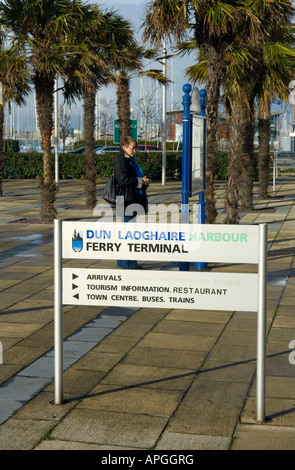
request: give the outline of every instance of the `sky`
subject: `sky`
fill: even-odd
[[[184,72],[193,59],[193,55],[182,58],[179,57],[167,60],[167,66],[166,71],[167,77],[174,82],[168,85],[166,95],[166,107],[167,111],[174,109],[182,109],[183,85],[189,82]],[[130,21],[133,27],[137,41],[141,46],[143,30],[140,27],[144,21],[145,6],[147,2],[143,1],[129,0],[118,0],[114,1],[98,1],[97,4],[103,10],[113,10]],[[158,109],[161,113],[163,97],[163,85],[156,85],[156,81],[146,78],[139,79],[136,75],[130,82],[132,119],[139,119],[138,103],[141,97],[145,95],[153,96],[154,104],[158,102]],[[33,94],[29,99],[25,107],[24,111],[15,111],[15,116],[22,116],[13,118],[7,115],[6,127],[12,126],[8,122],[15,122],[14,129],[26,130],[33,133],[36,123]],[[102,87],[98,95],[97,108],[97,115],[104,105],[103,101],[108,102],[114,119],[117,119],[116,95],[114,85],[110,85],[107,87]],[[78,129],[83,128],[83,116],[81,102],[71,104],[70,111],[65,111],[71,115],[71,123],[73,128]],[[162,65],[154,61],[151,63],[146,62],[145,67],[156,68],[162,70]],[[63,102],[63,98],[59,95],[59,105]],[[167,52],[170,53],[170,44],[167,44]],[[95,1],[89,0],[90,4],[95,4]],[[163,52],[160,49],[159,54]]]
[[[181,107],[183,93],[182,88],[185,83],[188,83],[188,79],[185,75],[185,69],[189,66],[193,56],[188,56],[184,58],[178,57],[167,61],[167,75],[169,79],[173,81],[173,85],[169,85],[167,93],[167,106],[171,109],[171,100],[174,107],[178,104],[178,107]],[[140,27],[144,21],[145,6],[147,2],[118,0],[116,2],[108,1],[97,3],[103,8],[115,10],[125,18],[131,21],[135,31],[135,35],[139,43],[142,44],[142,35],[143,31]],[[154,81],[150,80],[145,80],[142,86],[144,86],[144,92],[151,90],[154,91],[155,87]],[[138,99],[136,95],[139,93],[140,82],[138,78],[132,82],[132,87],[135,87],[134,92],[134,99]],[[150,66],[162,69],[162,65],[153,62]],[[167,43],[167,52],[171,46]]]
[[[173,81],[167,88],[166,97],[167,103],[166,107],[167,111],[174,109],[182,109],[183,85],[189,82],[185,75],[185,70],[190,64],[190,60],[192,60],[192,56],[184,58],[178,57],[167,61],[167,67],[166,72],[169,79]],[[130,21],[133,27],[138,44],[142,44],[142,30],[140,27],[144,21],[145,2],[135,1],[118,0],[116,1],[101,1],[97,3],[102,9],[113,10],[117,12]],[[160,85],[156,85],[155,81],[150,79],[134,77],[130,82],[132,118],[138,120],[138,103],[141,97],[145,94],[154,96],[154,101],[158,100],[159,109],[161,109],[162,103],[163,87]],[[116,113],[115,98],[115,88],[111,85],[107,87],[102,87],[99,96],[101,100],[109,100],[112,104],[113,113]],[[80,112],[76,113],[73,106],[72,111],[75,116],[73,120],[75,127],[79,127]],[[162,70],[162,65],[156,62],[149,63],[151,64],[146,63],[146,67],[156,68]],[[167,43],[167,52],[169,52],[170,45]]]
[[[167,87],[167,111],[174,109],[182,109],[183,85],[189,81],[185,74],[187,67],[195,62],[193,54],[182,57],[177,57],[172,60],[167,60],[167,77],[174,82]],[[138,0],[119,0],[111,1],[98,1],[97,3],[102,9],[113,10],[117,12],[125,18],[131,21],[135,31],[136,38],[141,45],[142,42],[142,31],[140,27],[144,20],[144,16],[145,6],[147,2]],[[132,118],[139,118],[135,114],[139,99],[142,95],[151,93],[158,99],[160,108],[162,97],[162,85],[156,86],[155,82],[149,79],[140,79],[137,77],[131,80],[130,88],[131,94],[131,106],[133,115]],[[116,98],[114,86],[102,87],[99,94],[100,100],[106,99],[110,101],[115,120],[116,118]],[[82,119],[81,104],[71,105],[72,127],[80,130],[82,123]],[[27,120],[29,123],[34,121],[34,102],[32,97]],[[151,67],[161,68],[161,65],[153,63]],[[97,2],[89,0],[92,4]],[[26,119],[21,118],[21,123]],[[20,124],[21,130],[24,124]],[[17,123],[14,127],[17,128]]]

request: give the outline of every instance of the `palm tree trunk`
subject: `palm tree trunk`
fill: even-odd
[[[268,189],[269,182],[270,176],[270,156],[269,158],[270,150],[269,142],[270,140],[270,123],[271,119],[270,110],[270,100],[261,98],[259,101],[258,112],[258,119],[259,141],[259,157],[258,162],[259,184],[259,196],[262,198],[269,198]]]
[[[119,129],[120,137],[125,137],[130,135],[130,100],[129,79],[122,72],[117,81],[117,99],[118,113]]]
[[[228,182],[226,194],[226,218],[225,223],[232,224],[239,224],[239,218],[238,214],[239,208],[239,197],[241,201],[241,210],[248,211],[253,209],[252,197],[254,173],[253,154],[253,144],[254,126],[252,116],[252,106],[248,104],[244,97],[237,93],[230,101],[230,141],[228,167]]]
[[[96,194],[96,178],[97,172],[96,157],[94,149],[94,140],[95,118],[95,103],[96,89],[89,88],[83,92],[84,123],[84,130],[85,152],[85,168],[86,190],[86,204],[87,208],[92,209],[95,207],[97,201]]]
[[[3,196],[3,171],[4,167],[3,160],[4,156],[3,155],[3,142],[4,118],[4,104],[0,104],[0,197]]]
[[[41,182],[41,220],[44,222],[52,222],[56,215],[56,211],[54,206],[57,187],[56,186],[53,177],[51,157],[51,136],[53,125],[53,97],[54,79],[47,76],[43,76],[37,73],[34,80],[36,93],[36,97],[38,120],[41,138],[41,142],[43,157],[43,176]]]
[[[209,46],[206,51],[206,55],[208,66],[206,81],[207,99],[206,118],[206,189],[205,193],[206,203],[206,223],[214,223],[217,213],[215,201],[215,178],[217,174],[218,166],[218,146],[217,141],[218,119],[218,110],[220,91],[220,80],[222,68],[222,64],[221,55],[213,48]]]
[[[241,172],[239,156],[239,149],[240,129],[238,125],[233,125],[241,121],[240,111],[241,113],[240,107],[234,103],[231,103],[229,115],[230,129],[230,136],[228,160],[227,186],[225,199],[226,215],[225,224],[239,224],[238,205],[238,182]]]
[[[254,171],[253,143],[254,137],[254,119],[253,121],[252,103],[243,105],[242,114],[242,118],[243,122],[242,127],[242,133],[240,137],[241,174],[238,183],[239,193],[241,200],[241,211],[249,211],[253,210],[253,193]]]

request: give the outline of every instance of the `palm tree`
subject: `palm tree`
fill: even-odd
[[[264,199],[269,198],[268,188],[270,176],[270,134],[271,112],[271,99],[269,96],[267,90],[259,97],[258,108],[258,131],[259,153],[258,163],[259,185],[259,196]]]
[[[270,177],[270,148],[269,144],[270,140],[271,99],[275,96],[287,102],[289,93],[288,83],[293,79],[295,66],[294,62],[295,50],[290,46],[292,38],[290,32],[290,28],[287,27],[286,34],[281,33],[277,42],[273,36],[265,45],[263,49],[264,55],[264,59],[262,71],[259,82],[258,96],[259,100],[258,105],[258,116],[259,148],[258,170],[259,178],[259,196],[262,198],[269,198],[268,189]]]
[[[3,180],[3,151],[4,109],[5,103],[15,102],[19,105],[24,103],[24,99],[30,91],[29,81],[29,77],[26,60],[24,56],[19,56],[17,48],[11,48],[9,51],[5,46],[5,41],[3,38],[3,31],[1,31],[0,40],[1,45],[0,58],[0,74],[1,92],[2,94],[0,102],[0,196],[4,195],[3,194],[2,184]]]
[[[103,12],[97,7],[92,6],[84,17],[84,21],[72,32],[71,42],[75,44],[81,48],[81,53],[69,60],[66,66],[66,72],[68,76],[68,81],[65,85],[67,99],[76,94],[81,96],[83,100],[84,121],[85,159],[86,203],[87,208],[94,208],[96,204],[96,178],[97,170],[94,149],[94,124],[95,98],[98,88],[103,84],[113,83],[116,85],[120,135],[129,135],[130,117],[130,108],[129,71],[138,69],[140,74],[142,57],[151,56],[151,52],[146,52],[137,45],[129,22],[112,10]],[[155,71],[147,72],[161,80],[160,74]],[[90,52],[85,55],[85,51]]]
[[[119,136],[130,136],[130,97],[131,93],[129,87],[129,83],[130,81],[125,71],[123,69],[118,76],[116,81],[117,97],[118,119],[119,129]]]
[[[106,74],[107,64],[98,56],[97,52],[99,49],[98,40],[101,30],[104,30],[104,22],[101,11],[96,7],[90,6],[88,10],[84,15],[82,22],[77,23],[76,27],[72,30],[68,40],[78,52],[69,58],[65,66],[65,95],[68,100],[75,95],[81,97],[83,101],[84,131],[85,151],[85,178],[86,204],[87,208],[94,208],[96,204],[96,179],[97,169],[95,161],[94,142],[95,114],[95,99],[98,86],[105,81],[104,75]]]
[[[53,100],[54,80],[57,75],[62,75],[67,45],[66,36],[72,28],[81,18],[83,8],[79,0],[41,0],[37,3],[33,0],[4,0],[0,5],[0,23],[5,26],[10,34],[11,43],[16,46],[27,59],[35,89],[38,121],[40,131],[43,156],[43,177],[41,181],[41,219],[45,222],[51,222],[56,215],[56,211],[54,206],[57,187],[54,182],[51,161],[51,136],[53,125]]]
[[[131,79],[134,75],[134,70],[139,77],[144,76],[156,81],[165,86],[170,80],[165,76],[164,76],[162,71],[158,69],[152,69],[144,70],[142,60],[144,59],[159,60],[155,50],[143,48],[134,43],[129,46],[126,52],[130,55],[131,61],[127,66],[121,67],[117,74],[114,77],[114,81],[116,85],[117,93],[117,100],[119,127],[120,136],[126,136],[130,135],[130,94],[129,84]]]
[[[266,76],[270,77],[270,70],[272,70],[272,77],[274,77],[275,51],[280,49],[282,45],[274,47],[273,39],[276,35],[281,38],[284,25],[290,12],[290,2],[279,1],[274,3],[258,2],[252,4],[253,12],[260,22],[259,28],[252,28],[251,23],[242,29],[240,34],[236,35],[233,47],[229,49],[226,58],[227,67],[226,71],[226,85],[228,102],[230,106],[231,138],[228,171],[228,182],[226,199],[227,217],[225,223],[238,223],[238,195],[241,200],[241,210],[246,211],[252,210],[252,194],[254,175],[253,143],[254,129],[254,98],[260,87],[267,83]],[[282,68],[281,77],[286,73],[281,60],[280,64]],[[294,53],[289,49],[289,56]]]
[[[102,11],[97,7],[91,6],[83,22],[79,24],[70,37],[70,41],[80,48],[81,52],[69,60],[66,66],[68,81],[65,85],[67,99],[75,95],[82,96],[83,101],[84,121],[85,159],[86,203],[87,208],[94,208],[96,204],[96,183],[97,169],[94,148],[95,113],[95,99],[98,88],[103,84],[109,83],[115,72],[123,63],[127,69],[134,61],[134,57],[127,51],[134,42],[133,34],[129,22],[114,12]],[[120,82],[124,82],[123,75]]]
[[[227,113],[230,126],[230,140],[228,160],[228,176],[226,196],[226,206],[227,216],[225,222],[233,224],[239,222],[238,209],[238,198],[241,198],[243,210],[251,210],[252,206],[252,190],[254,173],[253,156],[254,124],[254,104],[256,81],[255,68],[258,68],[258,61],[253,55],[250,42],[248,46],[233,47],[229,48],[226,57],[226,81],[224,82],[225,90]]]
[[[148,7],[146,17],[145,37],[155,42],[166,34],[174,37],[179,41],[181,35],[188,26],[190,20],[190,27],[193,32],[195,44],[202,52],[206,65],[206,71],[207,107],[206,112],[207,122],[206,137],[207,135],[206,149],[206,223],[214,223],[216,215],[215,198],[215,187],[214,183],[217,172],[217,163],[218,149],[217,140],[218,110],[221,82],[224,70],[224,60],[227,47],[231,44],[235,36],[241,29],[244,24],[250,21],[257,23],[246,2],[230,0],[226,1],[206,0],[180,0],[172,2],[165,0],[151,1]]]
[[[268,188],[270,172],[270,159],[269,152],[270,130],[270,114],[271,98],[278,95],[281,99],[286,100],[289,94],[288,85],[294,74],[294,41],[293,32],[289,23],[292,18],[293,7],[291,1],[285,1],[283,0],[267,4],[268,3],[258,2],[254,10],[263,25],[264,39],[258,43],[259,73],[256,74],[257,83],[256,87],[259,101],[258,110],[259,150],[258,168],[259,172],[259,195],[262,197],[268,197]]]

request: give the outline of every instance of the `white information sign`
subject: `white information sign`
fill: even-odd
[[[257,299],[258,279],[257,274],[238,273],[222,273],[154,271],[141,271],[139,276],[138,271],[132,270],[92,269],[63,268],[63,303],[70,305],[80,304],[85,305],[99,305],[136,307],[173,308],[207,310],[257,311]]]
[[[275,164],[276,168],[292,168],[292,170],[295,166],[295,157],[276,157],[275,160]]]
[[[204,190],[204,183],[203,178],[204,168],[204,129],[205,117],[197,115],[193,115],[192,122],[192,195],[196,194]]]
[[[54,335],[55,361],[55,404],[61,404],[63,400],[63,304],[104,305],[142,307],[146,306],[199,310],[257,311],[257,371],[256,375],[257,391],[257,422],[263,422],[265,418],[266,307],[267,255],[267,224],[255,225],[158,224],[113,223],[86,221],[62,221],[55,219],[54,224]],[[62,267],[62,258],[75,259],[143,259],[173,261],[194,261],[236,263],[254,263],[258,265],[258,273],[227,273],[179,271],[151,271],[67,268]]]
[[[257,263],[259,248],[258,244],[259,226],[251,225],[176,224],[112,223],[76,221],[69,221],[63,224],[62,237],[62,257],[74,259],[127,259],[184,262],[216,262]]]

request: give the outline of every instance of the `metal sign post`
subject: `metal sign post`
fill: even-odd
[[[266,315],[267,293],[267,224],[261,224],[259,232],[259,250],[258,273],[258,300],[257,323],[257,374],[256,381],[257,379],[256,399],[257,421],[262,423],[265,419],[265,389],[266,373],[265,369],[266,363]]]
[[[61,404],[63,400],[63,326],[62,293],[62,221],[56,218],[54,221],[54,354],[55,376],[55,399],[54,397],[55,404]]]
[[[265,420],[265,383],[266,337],[267,233],[267,224],[255,225],[184,224],[138,223],[115,223],[79,220],[62,221],[55,219],[54,224],[54,338],[55,360],[55,404],[63,403],[63,334],[62,305],[87,305],[168,308],[206,310],[257,311],[257,421],[261,423]],[[63,259],[79,260],[84,259],[127,259],[188,262],[192,261],[225,263],[258,264],[258,273],[231,273],[209,272],[205,273],[157,271],[147,270],[138,277],[138,272],[133,270],[86,268],[63,268],[62,263]],[[75,285],[72,281],[74,275]]]

